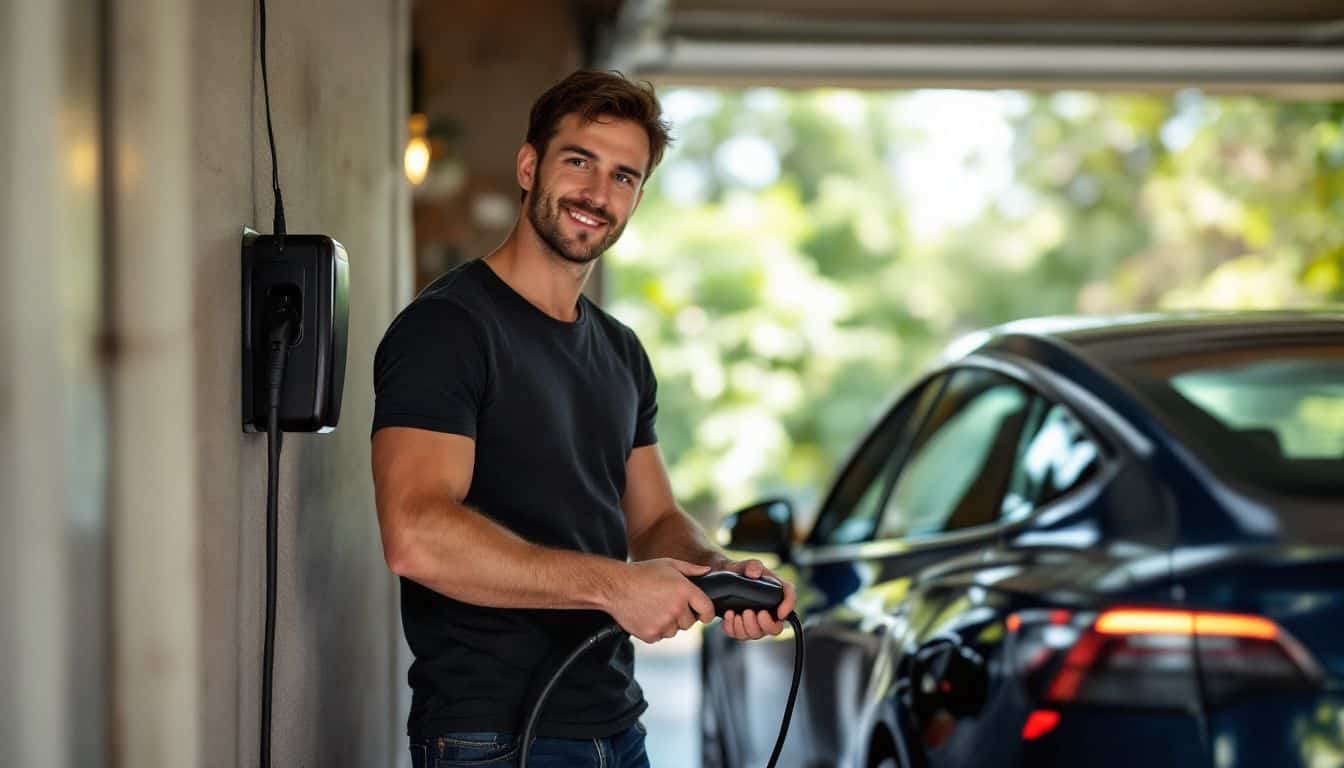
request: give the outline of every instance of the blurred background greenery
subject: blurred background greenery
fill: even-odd
[[[716,90],[681,88],[660,93],[678,141],[651,179],[639,212],[606,260],[607,306],[641,335],[660,378],[660,441],[683,506],[707,522],[766,495],[787,494],[805,518],[854,442],[891,397],[960,333],[1022,317],[1067,313],[1116,313],[1157,309],[1309,306],[1340,300],[1344,282],[1344,102],[1300,102],[1184,91],[1171,95],[1080,92]]]

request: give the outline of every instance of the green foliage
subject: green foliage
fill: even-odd
[[[1189,307],[1295,306],[1344,299],[1344,103],[1289,102],[1186,91],[1170,96],[1138,94],[975,92],[712,91],[680,89],[662,94],[679,139],[649,183],[641,209],[607,261],[608,303],[644,339],[660,379],[660,436],[679,498],[706,521],[767,494],[790,494],[806,514],[853,444],[889,400],[958,333],[1026,316]]]

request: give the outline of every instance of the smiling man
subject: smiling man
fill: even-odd
[[[773,577],[758,561],[729,561],[674,501],[655,435],[656,379],[636,334],[580,294],[598,259],[618,238],[640,202],[645,182],[661,158],[669,137],[653,90],[612,73],[584,71],[569,76],[538,98],[515,163],[523,210],[508,238],[491,253],[435,279],[392,323],[376,353],[372,461],[381,534],[387,564],[401,579],[403,627],[415,660],[408,675],[414,696],[408,725],[413,765],[514,764],[522,718],[547,678],[566,653],[608,621],[650,644],[713,617],[712,604],[686,577],[720,569]],[[648,766],[639,716],[647,706],[633,676],[633,647],[625,638],[584,654],[560,682],[542,715],[529,763],[534,766]],[[778,633],[795,600],[788,584],[777,616],[764,611],[725,616],[724,632],[743,641]]]

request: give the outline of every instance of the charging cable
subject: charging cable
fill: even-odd
[[[629,635],[616,624],[608,624],[584,641],[565,658],[543,688],[530,710],[522,736],[518,767],[526,768],[536,726],[545,702],[559,680],[573,663],[582,655],[611,637],[619,636],[623,642]],[[802,626],[796,612],[791,612],[787,618],[794,631],[795,647],[795,659],[791,685],[776,743],[769,761],[767,768],[775,768],[785,740],[795,704],[805,660],[805,645]]]
[[[260,767],[270,767],[272,693],[275,631],[279,465],[283,435],[278,425],[284,377],[290,346],[294,341],[298,325],[297,312],[288,293],[278,292],[268,299],[269,306],[266,315],[268,334],[268,352],[267,375],[268,405],[267,428],[268,464],[266,529],[266,595],[262,682],[261,742]]]
[[[259,0],[259,37],[260,59],[267,129],[271,159],[272,183],[274,203],[273,234],[279,238],[278,247],[283,250],[286,231],[282,195],[278,177],[278,163],[270,107],[266,50],[266,11],[265,0]]]

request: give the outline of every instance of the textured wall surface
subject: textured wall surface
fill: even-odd
[[[289,232],[325,232],[343,243],[349,253],[351,281],[350,335],[343,407],[337,432],[327,435],[287,434],[282,462],[273,749],[275,765],[389,765],[397,754],[402,726],[397,720],[396,648],[400,640],[395,584],[382,561],[369,470],[372,353],[396,306],[409,297],[397,295],[398,260],[406,250],[406,194],[400,168],[406,106],[408,4],[399,0],[270,0],[267,20],[271,102]],[[242,225],[271,232],[270,166],[256,40],[255,3],[197,0],[192,13],[191,174],[194,248],[182,256],[193,263],[197,484],[199,499],[204,700],[203,763],[210,766],[254,765],[257,754],[264,597],[265,437],[239,431],[239,239]]]
[[[438,161],[439,167],[456,163],[461,173],[459,182],[445,189],[434,172],[417,193],[414,211],[420,285],[456,263],[485,255],[507,236],[517,210],[519,191],[515,176],[515,156],[525,138],[530,107],[538,95],[583,62],[579,38],[581,22],[577,4],[518,0],[463,0],[451,3],[424,0],[413,5],[412,41],[420,56],[423,79],[419,107],[428,116],[431,130],[444,133],[443,145],[449,157]],[[498,217],[480,215],[492,200],[501,210]]]
[[[96,423],[72,441],[75,413],[101,414],[103,403],[91,350],[97,317],[98,271],[85,257],[97,255],[97,171],[88,163],[79,174],[62,174],[57,158],[97,133],[94,61],[62,41],[70,39],[86,47],[94,32],[55,3],[0,2],[0,159],[0,436],[0,610],[0,763],[19,765],[64,765],[77,749],[100,746],[97,727],[72,738],[64,725],[73,714],[100,720],[103,688],[97,665],[80,664],[79,659],[102,652],[101,632],[71,634],[70,626],[100,622],[100,595],[85,586],[98,583],[101,563],[97,558],[102,532],[100,476],[73,474],[70,464],[78,444],[98,463],[106,456],[103,435]],[[84,701],[69,694],[76,680],[94,695]],[[68,311],[74,306],[86,307],[90,312]],[[92,498],[92,507],[75,503]]]

